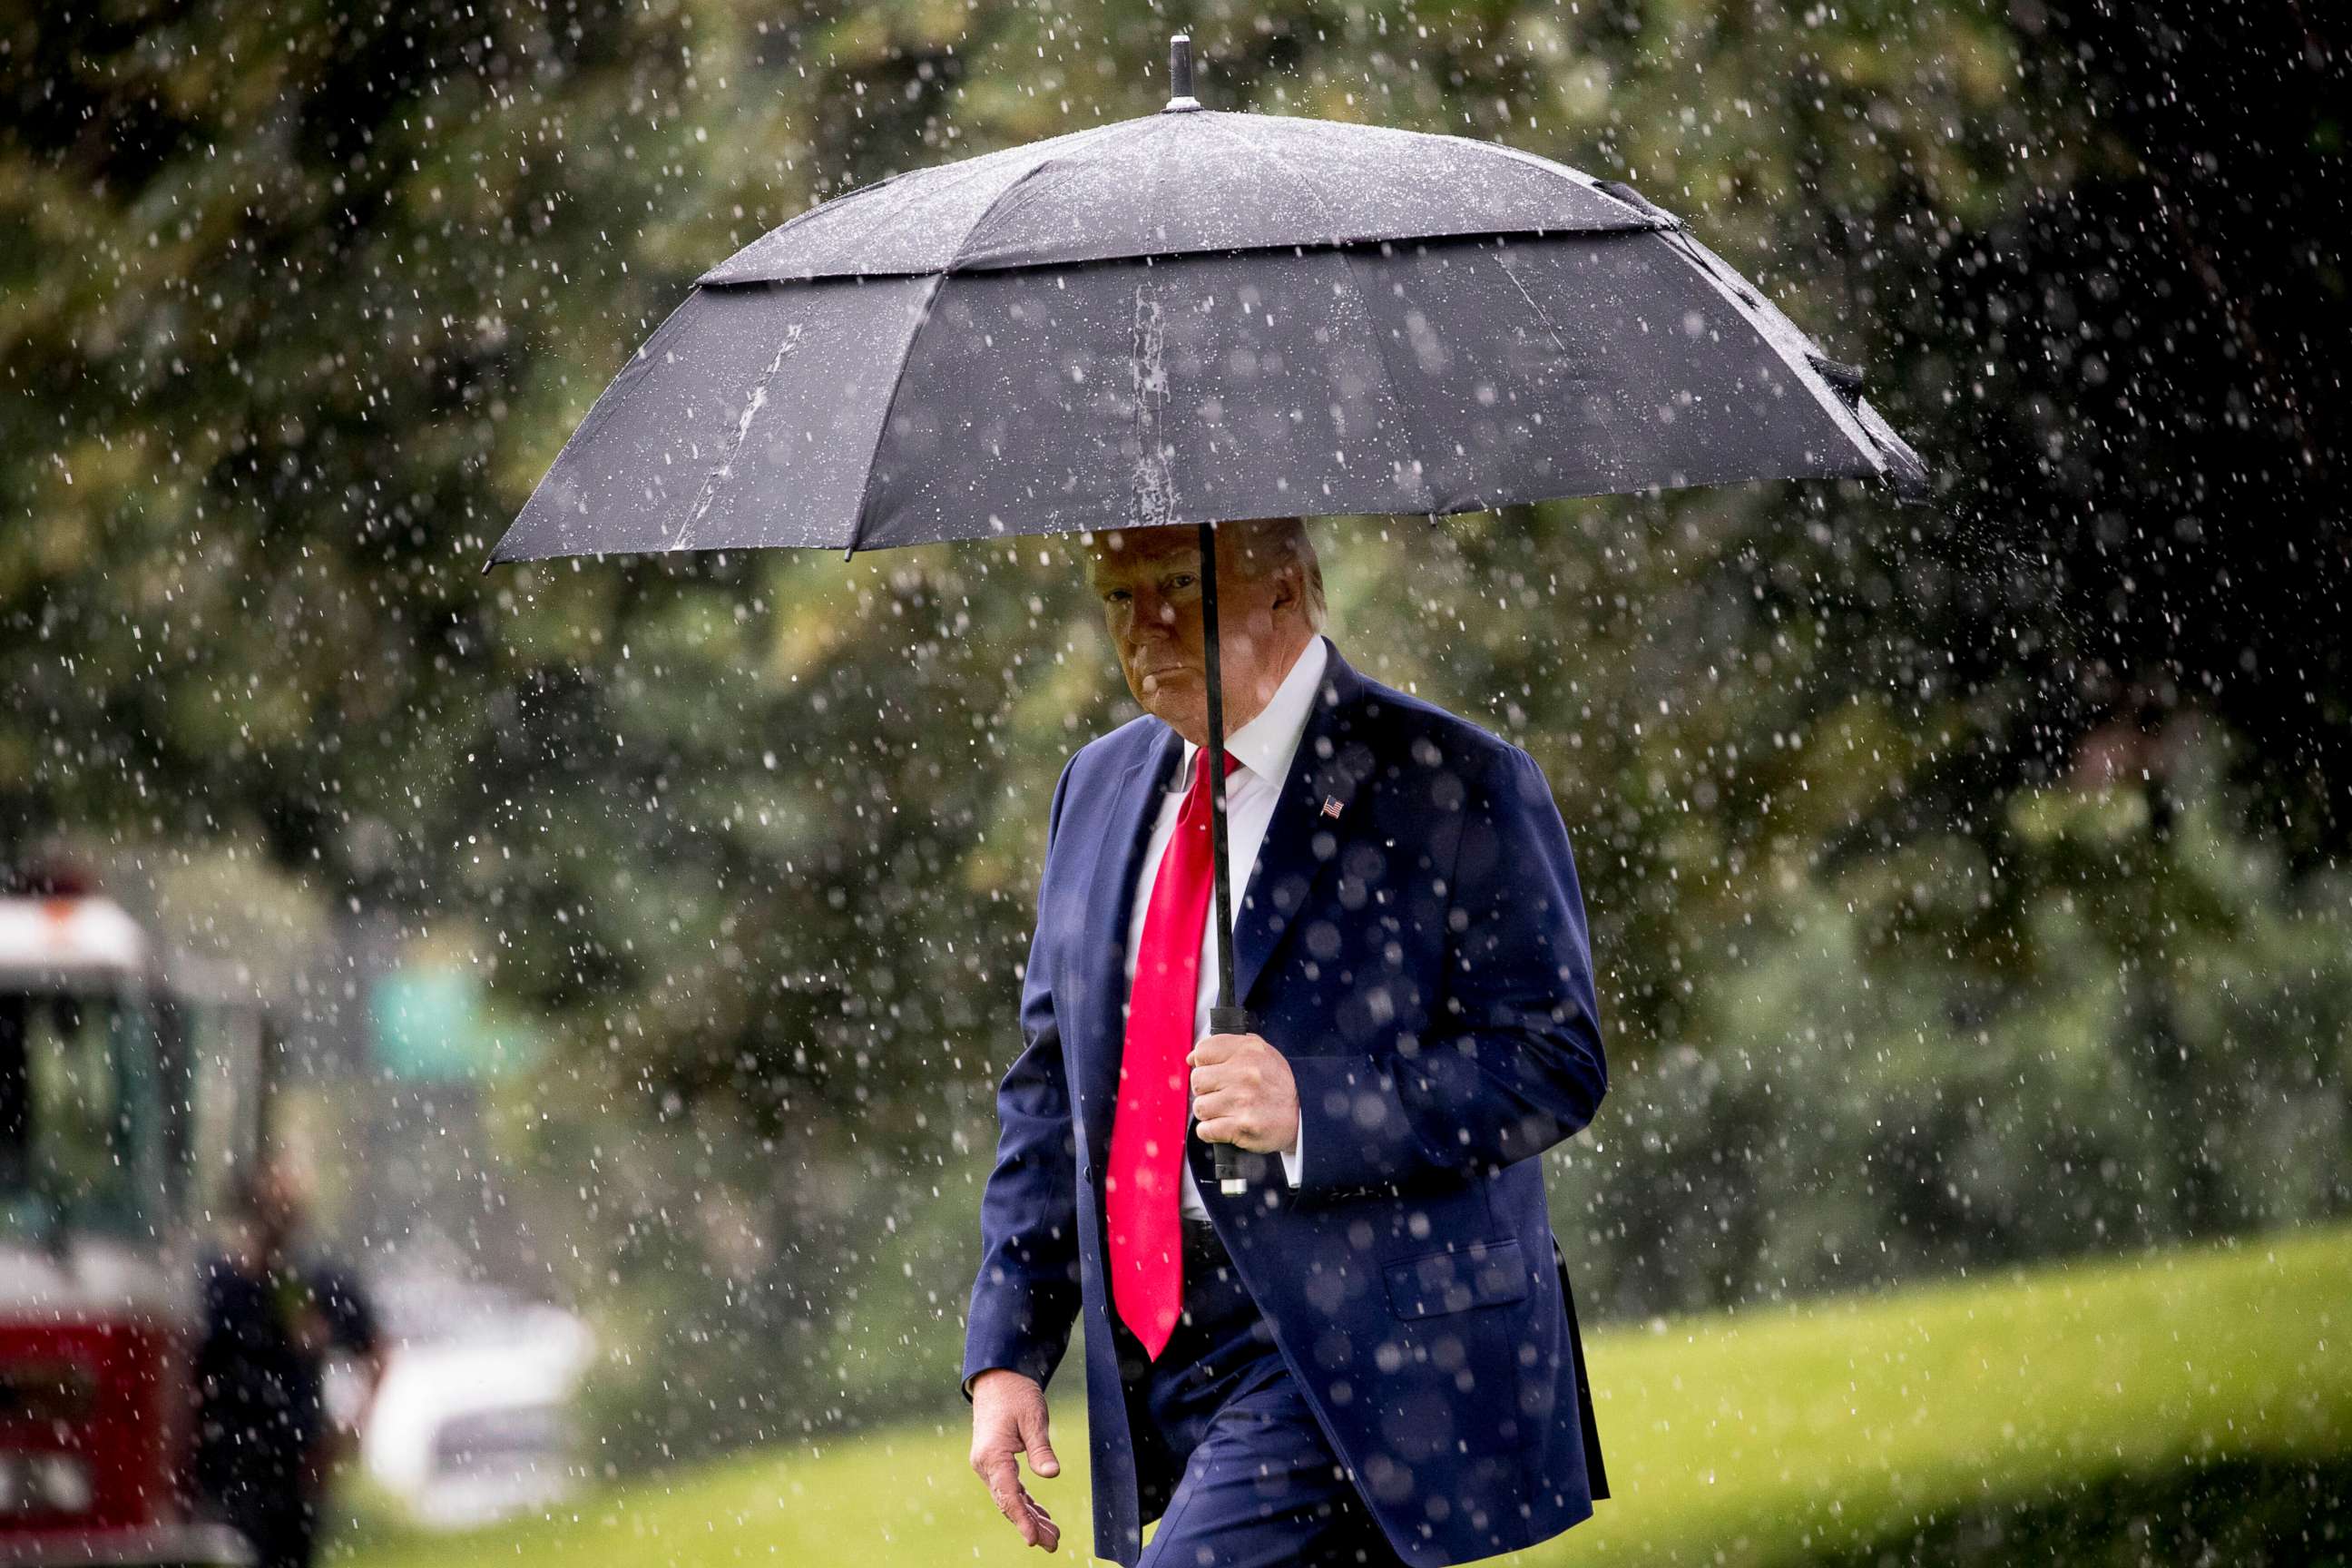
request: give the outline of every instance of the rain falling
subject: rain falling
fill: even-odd
[[[0,1557],[32,1563],[1020,1562],[1576,1562],[1800,1566],[2352,1562],[2352,529],[2347,529],[2346,25],[2324,6],[2067,0],[1768,3],[740,5],[712,0],[68,3],[0,16]]]

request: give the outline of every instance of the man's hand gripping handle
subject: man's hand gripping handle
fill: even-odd
[[[1221,1193],[1230,1196],[1246,1193],[1247,1182],[1242,1172],[1239,1147],[1232,1142],[1218,1142],[1213,1147],[1215,1172]],[[1257,1033],[1257,1019],[1244,1007],[1213,1005],[1210,1011],[1210,1032],[1213,1035],[1251,1035]]]

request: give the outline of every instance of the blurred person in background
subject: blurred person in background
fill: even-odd
[[[197,1427],[194,1476],[200,1502],[251,1541],[259,1568],[305,1568],[312,1561],[327,1483],[382,1380],[385,1352],[371,1303],[350,1273],[296,1249],[310,1213],[309,1191],[292,1165],[276,1157],[254,1165],[236,1184],[229,1244],[203,1268],[204,1325],[196,1354]],[[361,1399],[350,1426],[340,1429],[326,1408],[325,1379],[328,1359],[340,1352],[360,1364]]]

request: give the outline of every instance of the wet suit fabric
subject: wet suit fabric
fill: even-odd
[[[1115,1333],[1145,1513],[1160,1519],[1139,1560],[1143,1568],[1393,1568],[1402,1563],[1359,1497],[1277,1350],[1271,1331],[1208,1223],[1182,1222],[1183,1312],[1161,1355],[1152,1361],[1123,1323]]]

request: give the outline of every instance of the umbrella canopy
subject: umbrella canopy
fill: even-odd
[[[1626,186],[1610,190],[1585,174],[1499,143],[1307,118],[1171,109],[941,166],[890,176],[792,219],[702,276],[705,285],[955,272],[1160,256],[1519,232],[1599,233],[1652,230],[1663,223]]]
[[[1375,127],[1198,109],[1184,80],[1165,110],[881,182],[800,215],[709,271],[598,399],[490,560],[787,545],[859,550],[940,541],[1294,514],[1460,512],[1549,498],[1782,478],[1868,477],[1923,495],[1921,461],[1860,395],[1860,374],[1835,363],[1675,218],[1624,186],[1492,142]]]

